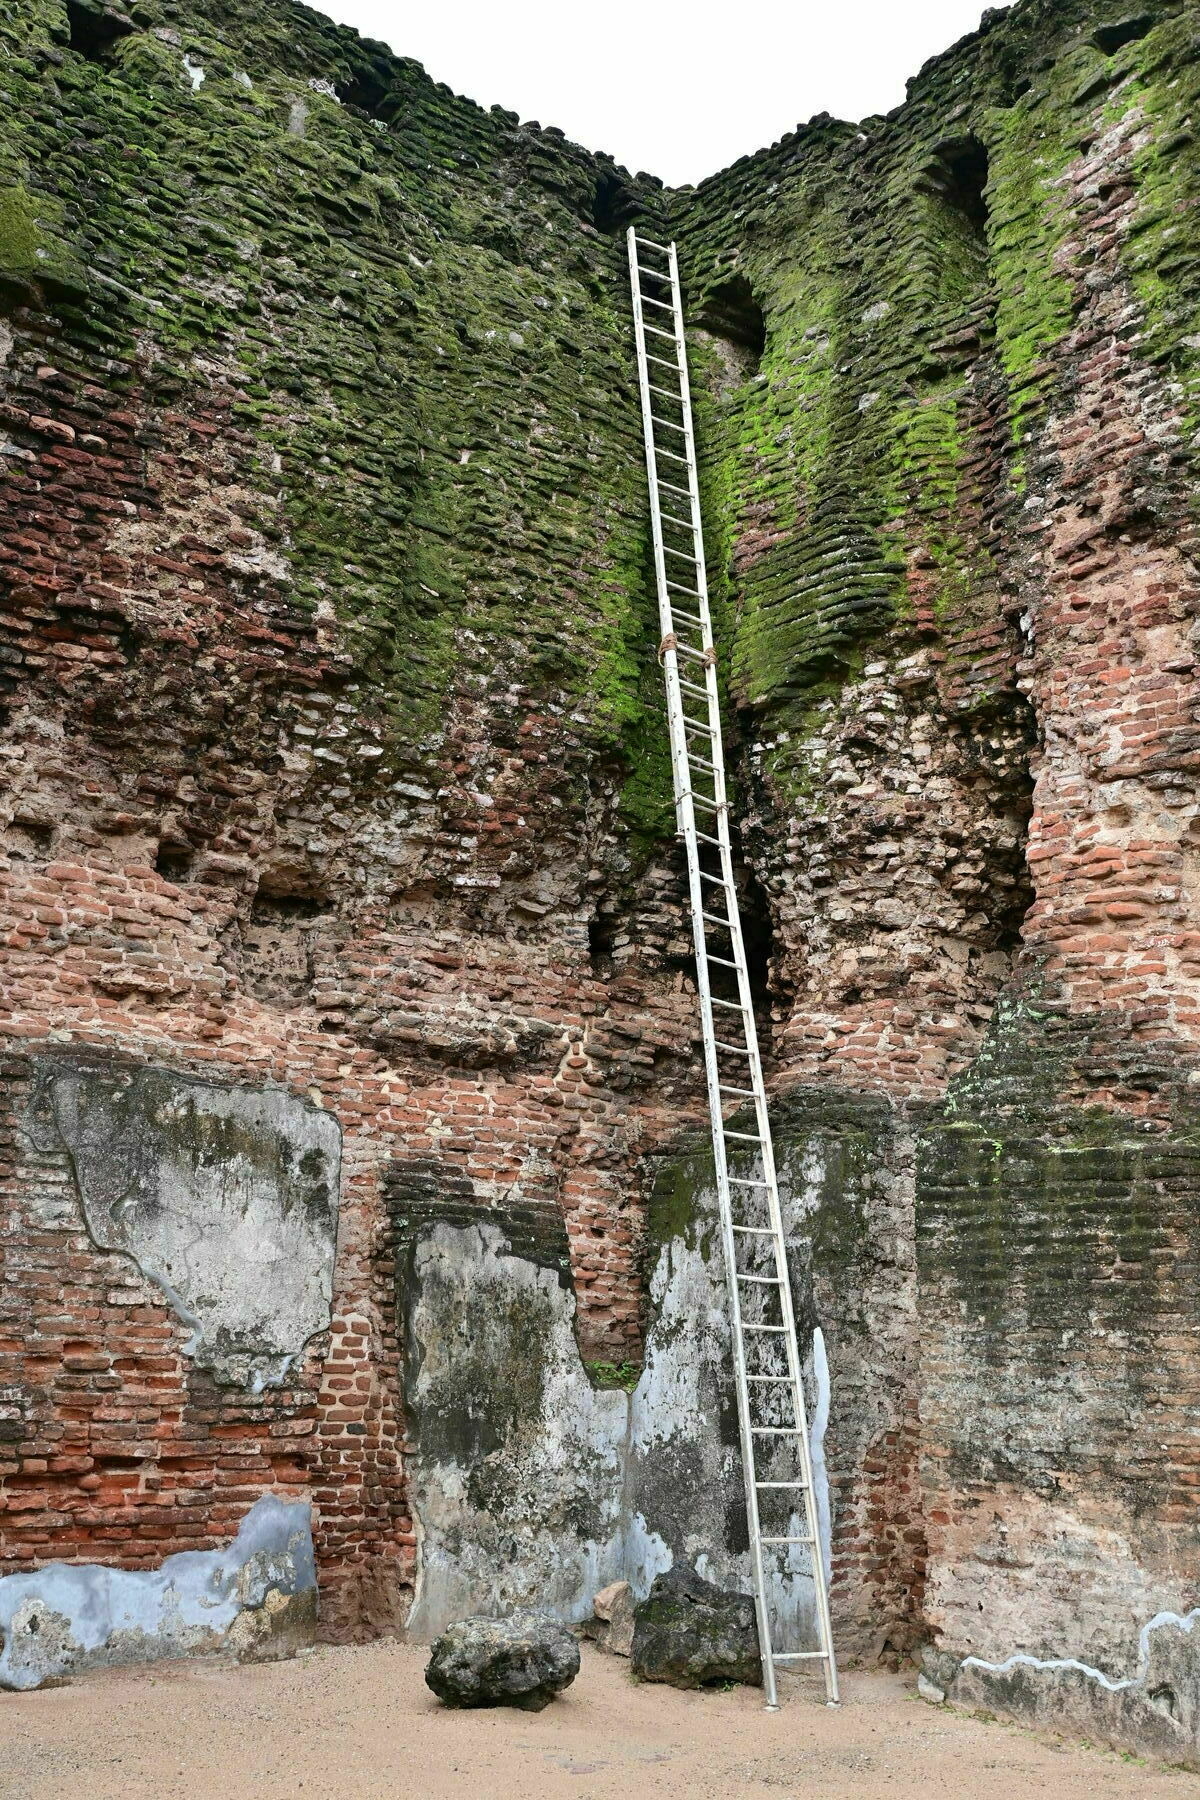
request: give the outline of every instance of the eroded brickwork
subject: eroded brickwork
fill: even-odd
[[[136,3],[128,16],[32,0],[0,22],[0,572],[4,1022],[14,1094],[6,1118],[0,1552],[14,1567],[56,1556],[141,1563],[224,1540],[264,1488],[312,1499],[327,1631],[388,1629],[405,1615],[417,1548],[406,1502],[388,1170],[433,1164],[469,1204],[563,1218],[585,1358],[627,1367],[641,1354],[648,1177],[704,1119],[683,893],[671,819],[620,229],[635,216],[681,243],[751,942],[790,1167],[813,1191],[812,1310],[830,1345],[838,1624],[856,1653],[903,1655],[929,1633],[955,1658],[973,1648],[957,1568],[1041,1645],[1075,1629],[1107,1643],[1182,1586],[1186,1443],[1169,1482],[1141,1469],[1120,1519],[1137,1573],[1053,1608],[1003,1585],[991,1517],[1048,1570],[1057,1517],[1078,1526],[1146,1359],[1086,1353],[1123,1401],[1087,1412],[1096,1461],[1064,1476],[1048,1444],[1025,1442],[1004,1472],[977,1452],[1044,1379],[1069,1395],[1080,1346],[1031,1333],[991,1380],[1028,1247],[1043,1240],[1060,1151],[1090,1181],[1097,1117],[1124,1173],[1114,1209],[1140,1204],[1139,1134],[1154,1137],[1155,1246],[1191,1264],[1183,1212],[1199,1050],[1195,441],[1199,371],[1195,19],[1171,0],[1104,22],[1084,0],[1025,0],[920,73],[903,108],[855,127],[824,118],[678,196],[508,114],[459,101],[410,64],[300,8]],[[31,1057],[123,1059],[306,1096],[340,1123],[343,1173],[333,1318],[279,1385],[241,1392],[193,1366],[186,1322],[144,1276],[88,1241],[66,1172],[20,1126]],[[1196,1352],[1183,1305],[1148,1278],[1131,1285],[1185,1397]],[[1016,1225],[998,1271],[968,1143],[980,1140]]]

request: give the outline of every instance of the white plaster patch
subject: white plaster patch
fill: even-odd
[[[184,1552],[167,1558],[157,1570],[131,1571],[101,1566],[51,1563],[36,1571],[0,1577],[0,1689],[27,1690],[88,1668],[218,1651],[237,1641],[238,1620],[245,1611],[277,1610],[279,1596],[314,1595],[309,1621],[315,1621],[315,1578],[309,1505],[266,1496],[253,1505],[228,1548],[209,1552]]]
[[[714,1220],[715,1196],[702,1191],[688,1237],[672,1237],[661,1249],[650,1280],[652,1314],[644,1368],[633,1393],[593,1390],[580,1360],[574,1332],[575,1300],[556,1269],[512,1251],[500,1216],[471,1225],[430,1224],[414,1243],[408,1277],[406,1404],[416,1442],[410,1488],[420,1543],[418,1589],[408,1628],[417,1639],[434,1635],[455,1617],[536,1605],[569,1621],[590,1617],[593,1593],[612,1580],[625,1579],[642,1599],[657,1576],[682,1559],[716,1585],[749,1593],[753,1577],[748,1549],[733,1549],[745,1536],[745,1496],[739,1446],[723,1439],[733,1408],[727,1286]],[[815,1597],[809,1549],[789,1544],[771,1577],[769,1602],[777,1638],[803,1645],[816,1639]],[[830,1387],[824,1340],[818,1332],[811,1347],[812,1447],[821,1551],[829,1568],[830,1506],[824,1454]],[[792,1227],[816,1205],[825,1172],[820,1154],[804,1161],[800,1191],[787,1208]]]
[[[594,1593],[620,1575],[620,1514],[627,1397],[621,1390],[594,1391],[578,1354],[574,1331],[575,1301],[554,1270],[512,1253],[498,1224],[463,1227],[436,1224],[415,1251],[416,1306],[409,1318],[420,1366],[405,1398],[420,1420],[410,1487],[420,1530],[420,1568],[408,1631],[419,1640],[437,1635],[452,1620],[474,1612],[496,1616],[531,1605],[570,1621],[590,1617]]]
[[[85,1222],[98,1249],[125,1253],[162,1291],[192,1332],[183,1349],[220,1378],[258,1391],[281,1382],[308,1341],[330,1323],[340,1167],[340,1132],[334,1117],[280,1090],[224,1086],[153,1068],[112,1070],[46,1062],[23,1123],[26,1134],[42,1149],[68,1151]]]

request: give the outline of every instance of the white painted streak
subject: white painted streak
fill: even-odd
[[[827,1590],[832,1580],[831,1547],[831,1510],[829,1484],[824,1442],[830,1416],[831,1396],[831,1382],[824,1338],[821,1328],[816,1326],[812,1338],[812,1366],[816,1396],[810,1431],[810,1451],[814,1497],[816,1505],[818,1537],[825,1574]]]
[[[963,1659],[962,1668],[974,1667],[991,1674],[1004,1675],[1017,1666],[1028,1667],[1038,1672],[1069,1670],[1080,1673],[1095,1681],[1107,1691],[1115,1693],[1135,1687],[1145,1680],[1149,1667],[1151,1634],[1167,1626],[1174,1626],[1190,1634],[1200,1616],[1200,1606],[1183,1616],[1172,1612],[1161,1612],[1141,1627],[1138,1635],[1139,1655],[1139,1671],[1131,1677],[1114,1680],[1101,1671],[1074,1658],[1039,1659],[1027,1653],[1016,1653],[1001,1663],[992,1663],[973,1656]]]

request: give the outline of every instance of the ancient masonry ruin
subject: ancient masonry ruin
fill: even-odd
[[[358,1638],[538,1599],[571,1620],[617,1575],[644,1587],[674,1559],[744,1586],[745,1542],[684,889],[673,827],[623,237],[629,221],[680,244],[749,931],[806,1334],[822,1326],[829,1379],[812,1378],[830,1485],[835,1622],[842,1659],[922,1658],[928,1691],[1187,1760],[1200,1753],[1200,838],[1197,602],[1200,597],[1200,17],[1184,0],[1022,0],[921,71],[897,111],[852,125],[824,116],[698,187],[673,193],[504,110],[481,111],[383,49],[286,0],[0,0],[0,864],[4,921],[0,1373],[0,1686],[116,1654],[284,1644],[311,1628],[313,1551],[325,1634]],[[100,1598],[127,1626],[117,1648],[94,1623]]]

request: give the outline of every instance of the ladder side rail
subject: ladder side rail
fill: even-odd
[[[804,1515],[812,1544],[811,1559],[819,1638],[825,1650],[825,1680],[828,1701],[837,1704],[839,1695],[826,1576],[813,1483],[808,1416],[794,1312],[794,1308],[768,1103],[734,878],[730,821],[727,806],[717,817],[716,833],[727,899],[727,910],[759,1142],[759,1150],[772,1238],[785,1347],[805,1498]],[[715,669],[709,669],[710,685],[716,686]]]
[[[754,1437],[737,1261],[734,1216],[705,928],[703,887],[685,720],[709,738],[713,797],[703,801],[716,812],[706,839],[717,846],[747,1059],[769,1222],[766,1232],[772,1240],[783,1324],[771,1328],[784,1336],[789,1375],[757,1378],[787,1385],[793,1398],[795,1430],[782,1433],[799,1437],[802,1482],[769,1484],[804,1488],[807,1540],[810,1545],[822,1651],[793,1654],[824,1658],[827,1698],[837,1703],[837,1676],[812,1473],[807,1416],[770,1125],[734,872],[694,434],[676,245],[658,247],[668,260],[668,271],[642,270],[633,229],[629,229],[628,247],[659,609],[678,829],[685,843],[720,1220],[728,1277],[737,1400],[764,1681],[768,1708],[777,1708],[775,1657],[788,1661],[788,1653],[773,1651],[767,1609]],[[704,652],[707,723],[686,711],[680,676],[666,554],[688,561],[687,555],[665,544],[651,391],[658,391],[650,381],[650,361],[677,374],[681,422],[664,421],[683,437],[684,457],[664,447],[663,453],[686,466],[695,587],[694,602]],[[670,284],[675,364],[647,349],[641,275]],[[657,337],[670,334],[650,326]],[[681,518],[671,524],[688,529]]]
[[[671,242],[668,252],[675,330],[679,349],[680,395],[688,472],[688,485],[694,558],[698,573],[697,587],[699,591],[698,613],[702,621],[702,642],[706,650],[713,649],[713,634],[708,590],[702,514],[698,478],[698,466],[687,364],[685,331],[676,245]],[[721,738],[720,711],[713,715],[714,725],[713,736],[719,747]],[[724,770],[723,755],[719,754],[712,759],[719,767],[723,788]],[[723,790],[716,798],[725,801]]]
[[[773,1231],[776,1272],[800,1451],[801,1471],[805,1484],[805,1515],[812,1546],[813,1577],[820,1639],[827,1652],[825,1659],[827,1695],[836,1703],[838,1694],[827,1586],[812,1479],[811,1450],[791,1286],[770,1121],[732,861],[732,843],[725,778],[716,669],[711,663],[707,671],[712,728],[715,799],[718,803],[717,826],[731,940],[758,1127],[770,1223]],[[704,622],[703,639],[706,650],[713,643],[706,575],[699,488],[676,245],[672,241],[668,250],[679,357],[685,440],[699,596],[698,612]]]
[[[634,306],[635,332],[662,638],[669,645],[662,657],[666,685],[677,820],[685,845],[697,970],[697,983],[721,1225],[728,1269],[736,1268],[730,1199],[720,1096],[720,1079],[709,980],[694,807],[691,799],[682,693],[679,687],[678,658],[670,644],[674,623],[664,559],[656,453],[651,416],[648,369],[635,234],[631,226],[627,237]],[[731,1324],[739,1408],[748,1391],[745,1374],[740,1297],[733,1281]],[[687,411],[682,334],[675,332],[682,401]],[[753,1478],[753,1444],[746,1417],[742,1436],[749,1449],[750,1482]],[[698,569],[697,588],[704,593],[702,562]],[[750,1503],[757,1518],[756,1497],[751,1484]],[[710,696],[710,730],[713,716]],[[677,276],[672,291],[677,295]]]
[[[772,1236],[782,1322],[805,1497],[805,1518],[812,1545],[811,1559],[819,1638],[826,1650],[825,1671],[827,1699],[838,1704],[839,1694],[825,1566],[820,1543],[819,1521],[813,1484],[809,1427],[790,1276],[787,1265],[786,1240],[766,1091],[734,878],[730,822],[727,809],[718,816],[717,828],[722,866],[729,898],[730,932],[750,1070],[768,1212]]]
[[[710,1058],[709,1093],[713,1138],[718,1164],[718,1204],[726,1266],[735,1362],[735,1383],[760,1648],[766,1703],[771,1710],[778,1707],[777,1689],[758,1503],[757,1463],[746,1368],[732,1200],[725,1148],[725,1130],[715,1045],[709,1005],[705,1055]],[[694,431],[687,368],[686,343],[676,244],[667,247],[678,363],[697,594],[696,610],[702,622],[702,644],[710,652],[713,644]],[[717,830],[729,928],[739,961],[740,923],[729,855],[728,813],[716,659],[711,655],[704,669]],[[705,934],[701,885],[697,878],[691,900],[697,967],[703,969],[706,989],[708,948]],[[753,1029],[753,1014],[743,1008],[743,1023]],[[745,1000],[739,976],[739,998]],[[756,1047],[751,1069],[758,1062]]]

